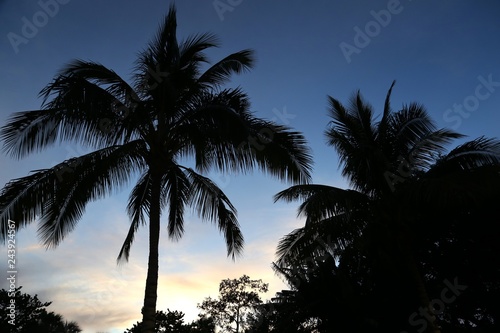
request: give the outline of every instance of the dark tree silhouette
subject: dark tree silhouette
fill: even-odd
[[[262,280],[251,280],[249,276],[245,275],[237,279],[228,279],[222,280],[219,286],[219,299],[206,298],[202,303],[198,305],[204,315],[213,319],[217,326],[219,326],[223,332],[234,333],[243,332],[247,327],[249,318],[255,307],[259,306],[262,302],[259,293],[265,293],[268,289],[268,284],[262,282]]]
[[[43,302],[39,300],[37,295],[32,296],[21,292],[22,287],[19,287],[14,290],[8,290],[4,289],[0,290],[0,332],[25,333],[52,333],[56,332],[67,333],[78,333],[82,331],[77,323],[73,321],[65,321],[62,315],[46,311],[51,302]]]
[[[82,216],[87,203],[102,198],[127,184],[134,176],[139,175],[128,201],[127,211],[132,221],[118,259],[127,259],[137,229],[149,220],[149,257],[143,311],[144,332],[153,332],[157,297],[160,225],[161,212],[165,209],[167,234],[172,239],[179,239],[184,233],[183,217],[186,206],[192,206],[201,218],[215,223],[226,239],[228,255],[234,257],[242,251],[243,239],[236,216],[236,210],[219,186],[201,173],[211,170],[244,172],[257,168],[279,179],[299,184],[310,180],[310,154],[302,135],[284,126],[257,118],[250,112],[248,97],[239,89],[222,89],[232,76],[249,69],[253,63],[253,51],[245,50],[231,54],[210,66],[204,51],[218,45],[217,39],[211,34],[194,35],[179,43],[176,38],[176,11],[172,5],[155,37],[137,59],[133,84],[129,85],[113,71],[95,62],[77,60],[64,67],[51,83],[42,90],[43,104],[41,110],[15,113],[1,131],[5,151],[13,157],[21,158],[62,141],[76,142],[94,149],[91,153],[65,161],[51,168],[35,171],[28,176],[10,181],[0,193],[0,236],[6,239],[8,218],[16,221],[17,229],[38,220],[41,239],[49,247],[56,246],[71,231]],[[186,156],[194,159],[194,168],[181,165],[180,160]]]
[[[199,315],[197,319],[191,323],[190,323],[188,329],[189,327],[188,333],[215,333],[215,330],[216,326],[212,318],[207,317],[202,315]]]
[[[383,112],[379,121],[374,123],[372,107],[363,100],[359,92],[352,97],[347,107],[329,96],[331,121],[326,132],[328,144],[334,147],[340,156],[342,173],[350,182],[352,190],[314,184],[293,186],[277,194],[274,199],[287,201],[302,200],[298,214],[306,217],[305,226],[288,234],[279,242],[277,268],[283,272],[307,266],[309,262],[330,256],[334,258],[331,268],[339,267],[359,285],[372,294],[371,320],[387,331],[400,331],[409,325],[408,317],[420,308],[428,313],[420,325],[429,332],[440,332],[440,324],[445,322],[446,313],[438,313],[440,321],[435,321],[436,317],[426,283],[435,278],[430,272],[431,263],[422,256],[428,255],[437,240],[443,242],[449,233],[459,236],[453,226],[462,221],[468,223],[484,218],[498,209],[491,204],[500,198],[500,141],[482,137],[466,142],[447,152],[446,145],[464,135],[445,129],[437,129],[422,105],[415,103],[404,105],[398,113],[391,110],[390,98],[394,82],[387,95]],[[438,295],[445,286],[442,279],[435,288]],[[493,227],[478,231],[484,235]],[[452,280],[457,276],[452,274],[446,277]],[[490,282],[495,274],[489,273]],[[431,265],[436,269],[436,261]],[[389,316],[386,309],[391,309]]]
[[[154,332],[159,333],[215,333],[215,324],[208,318],[200,316],[198,319],[189,324],[184,323],[184,313],[179,311],[171,311],[167,308],[167,312],[161,311],[156,311],[155,322],[155,328]],[[124,333],[141,333],[143,328],[143,322],[138,322],[131,328],[126,330]]]

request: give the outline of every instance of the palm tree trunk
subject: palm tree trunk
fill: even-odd
[[[150,212],[149,235],[149,250],[148,269],[145,290],[144,304],[142,312],[143,316],[142,322],[143,324],[142,333],[154,333],[155,329],[155,320],[157,296],[158,277],[159,267],[159,249],[160,221],[160,204],[161,178],[160,173],[152,171],[152,181],[151,201]]]

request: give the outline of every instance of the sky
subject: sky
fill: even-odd
[[[313,182],[346,188],[349,184],[341,177],[336,152],[325,144],[324,130],[328,124],[327,95],[346,103],[357,89],[373,105],[376,117],[380,114],[387,91],[393,80],[397,81],[392,94],[392,107],[397,111],[405,104],[416,101],[425,105],[437,126],[451,128],[472,138],[480,136],[497,137],[500,120],[500,2],[492,0],[469,1],[393,0],[338,1],[326,0],[253,0],[177,0],[178,39],[197,33],[211,32],[219,37],[222,47],[207,51],[211,60],[216,61],[233,52],[249,48],[256,51],[256,66],[249,72],[235,77],[227,87],[240,87],[249,95],[255,115],[290,127],[304,133],[314,157]],[[13,112],[39,109],[41,102],[38,93],[66,63],[75,58],[99,62],[128,79],[136,56],[153,36],[172,2],[164,0],[122,1],[72,0],[0,0],[0,125],[4,124]],[[49,309],[77,322],[85,332],[122,332],[140,319],[147,267],[147,229],[141,229],[132,248],[130,262],[117,266],[116,258],[127,233],[129,223],[125,210],[129,187],[109,197],[88,205],[85,214],[73,232],[55,249],[46,250],[38,240],[36,222],[16,234],[17,285],[26,293],[37,294],[42,301],[53,301]],[[247,174],[210,174],[236,206],[245,241],[244,255],[234,262],[227,257],[223,238],[213,225],[201,221],[189,211],[186,216],[186,233],[179,242],[171,242],[164,234],[160,241],[160,269],[157,310],[183,310],[187,321],[195,319],[199,311],[195,306],[209,296],[216,297],[221,279],[240,277],[244,274],[271,284],[263,299],[269,299],[286,286],[270,268],[279,239],[305,222],[296,216],[297,203],[273,203],[273,195],[291,185],[257,172]],[[15,178],[26,176],[32,170],[50,167],[66,159],[90,152],[76,145],[64,143],[19,161],[0,152],[0,187]],[[7,247],[1,244],[0,269],[7,276]],[[0,288],[8,288],[6,279],[0,279]]]

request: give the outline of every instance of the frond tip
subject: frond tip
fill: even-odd
[[[190,203],[198,214],[202,219],[212,221],[218,228],[225,238],[228,256],[231,256],[233,260],[240,255],[243,249],[244,241],[237,219],[237,213],[235,208],[229,200],[229,199],[217,185],[208,178],[196,173],[194,170],[187,168],[186,171],[191,184],[191,192]]]

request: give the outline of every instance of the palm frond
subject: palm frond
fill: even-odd
[[[339,155],[339,163],[345,167],[342,170],[342,176],[348,177],[350,180],[350,174],[346,167],[348,166],[350,161],[356,157],[356,154],[359,149],[357,144],[349,135],[345,135],[340,131],[331,129],[324,133],[326,134],[328,140],[327,144],[334,147]],[[360,163],[353,162],[352,164],[358,164]]]
[[[364,102],[359,91],[349,99],[350,104],[348,108],[346,108],[337,100],[329,96],[328,95],[329,107],[329,114],[332,119],[329,125],[330,127],[325,134],[328,136],[330,131],[338,132],[345,136],[354,140],[356,145],[360,146],[364,143],[371,143],[374,138],[374,131],[372,123],[372,106]],[[335,142],[329,142],[329,143],[335,147]]]
[[[208,178],[201,175],[190,169],[186,169],[187,174],[192,186],[191,187],[192,194],[190,203],[202,219],[211,221],[217,224],[220,232],[224,235],[226,242],[228,256],[232,256],[233,260],[243,249],[244,240],[236,217],[237,213],[235,208],[220,188]]]
[[[185,142],[184,154],[195,154],[197,170],[205,171],[213,167],[223,171],[231,170],[245,172],[255,167],[280,179],[298,183],[304,183],[310,181],[311,156],[304,137],[299,133],[269,121],[261,120],[252,116],[248,111],[248,103],[245,95],[238,90],[229,90],[213,95],[205,95],[199,100],[192,104],[176,128],[176,133],[189,140]]]
[[[350,138],[354,138],[353,128],[355,128],[355,122],[353,118],[350,114],[348,110],[336,99],[330,96],[327,96],[329,105],[328,109],[329,115],[332,119],[329,124],[329,129],[325,130],[325,134],[328,138],[330,132],[340,133],[343,136]],[[327,144],[334,146],[335,142],[330,142]]]
[[[432,171],[436,172],[439,168],[443,171],[449,172],[463,170],[472,170],[484,166],[500,164],[500,141],[496,139],[486,138],[483,136],[470,141],[469,141],[458,146],[452,150],[446,155],[441,158],[434,167]]]
[[[306,231],[305,227],[295,229],[291,232],[280,239],[276,251],[276,255],[278,258],[278,262],[285,262],[297,257],[300,253],[304,253],[306,252],[301,252],[305,245],[309,246],[314,243],[315,240],[314,237],[306,237]],[[300,248],[300,250],[296,249]]]
[[[57,110],[34,110],[32,111],[18,112],[11,115],[6,124],[1,128],[0,135],[0,139],[4,141],[2,150],[13,157],[20,159],[34,152],[42,150],[48,146],[53,144],[57,141],[58,133],[58,121],[53,119],[61,118],[64,116],[55,117],[53,116],[59,113]]]
[[[312,157],[305,138],[300,132],[293,131],[286,127],[267,122],[263,122],[253,127],[253,134],[258,142],[256,146],[249,142],[243,148],[254,154],[262,171],[280,179],[296,184],[306,183],[310,182],[311,177],[310,173],[312,162]]]
[[[172,125],[168,135],[170,141],[179,142],[181,146],[180,155],[195,155],[197,169],[206,172],[217,162],[215,155],[208,153],[212,150],[221,142],[225,142],[228,140],[235,142],[241,142],[249,135],[243,120],[249,117],[248,113],[249,103],[247,95],[239,89],[227,89],[217,93],[205,92],[200,92],[190,96],[182,106],[182,116]]]
[[[392,91],[396,81],[394,80],[391,85],[388,91],[385,99],[384,108],[381,120],[378,124],[376,133],[378,134],[376,139],[383,147],[386,143],[388,133],[387,132],[389,125],[389,121],[392,111],[390,103],[390,99]]]
[[[454,139],[462,137],[462,135],[446,129],[440,129],[425,134],[420,137],[418,142],[415,143],[409,150],[407,156],[400,155],[407,159],[412,168],[419,170],[424,170],[434,163],[437,155],[443,154],[446,150],[446,146],[454,140]]]
[[[345,250],[354,245],[360,244],[363,232],[367,224],[367,216],[345,213],[332,216],[316,223],[307,225],[302,228],[296,229],[281,239],[278,244],[276,254],[278,258],[277,263],[282,267],[286,267],[292,265],[300,265],[309,261],[315,258],[333,257],[339,259]]]
[[[352,212],[352,211],[366,209],[369,202],[369,198],[363,194],[353,190],[347,190],[325,185],[308,184],[306,185],[296,185],[289,188],[276,194],[274,198],[275,202],[279,200],[284,200],[289,202],[295,200],[301,200],[303,201],[298,210],[299,216],[307,216],[306,224],[319,222],[335,215]]]
[[[198,79],[198,83],[209,86],[218,86],[227,82],[233,74],[240,74],[252,68],[254,63],[253,50],[247,49],[229,55],[224,58],[213,65],[202,74]]]
[[[406,155],[416,146],[421,145],[423,140],[428,138],[426,141],[432,142],[429,138],[437,139],[444,139],[440,142],[447,143],[451,139],[463,137],[463,135],[457,133],[449,130],[441,130],[442,137],[436,136],[432,136],[431,133],[437,131],[436,127],[434,123],[423,105],[416,103],[411,103],[411,104],[403,106],[403,109],[394,114],[391,119],[390,130],[392,131],[394,150],[398,152],[402,155]]]
[[[139,133],[143,134],[145,130],[151,128],[153,120],[144,108],[144,102],[136,91],[115,72],[98,63],[79,60],[74,60],[64,67],[56,78],[41,91],[40,95],[44,97],[44,107],[51,109],[66,109],[67,117],[81,117],[83,113],[98,118],[100,133],[105,138],[108,145],[126,142]],[[55,96],[50,102],[46,102],[50,96]]]
[[[179,62],[179,47],[176,34],[177,28],[176,9],[173,3],[170,7],[168,12],[159,28],[155,37],[149,44],[149,49],[155,60],[159,64],[163,66],[173,64]]]
[[[125,261],[128,261],[131,247],[136,233],[140,225],[144,225],[146,222],[145,215],[149,216],[150,212],[151,196],[151,176],[149,172],[145,172],[140,178],[130,194],[127,207],[127,212],[131,220],[131,224],[128,233],[120,251],[117,260],[118,263]]]
[[[126,145],[106,148],[63,162],[49,169],[35,170],[33,175],[13,180],[6,185],[0,194],[0,222],[2,226],[0,235],[4,241],[6,236],[4,227],[10,218],[20,222],[19,226],[23,226],[39,219],[39,234],[44,244],[48,247],[57,246],[67,233],[73,229],[83,213],[87,203],[102,198],[125,185],[128,181],[132,170],[140,170],[145,163],[137,150],[142,147],[141,142],[133,142]]]
[[[180,67],[187,65],[189,63],[194,63],[198,64],[203,63],[209,63],[206,57],[203,53],[204,50],[214,47],[218,47],[219,43],[218,39],[214,34],[205,33],[191,36],[186,39],[180,43]]]
[[[315,193],[312,195],[301,204],[298,209],[299,215],[306,216],[306,226],[312,223],[317,223],[325,219],[342,214],[349,216],[363,210],[367,212],[369,211],[369,198],[365,195],[359,192],[351,190],[344,190],[336,188],[332,188],[327,193]]]
[[[104,89],[84,79],[71,76],[58,77],[46,87],[46,94],[55,96],[51,101],[45,104],[45,109],[39,110],[14,113],[0,131],[0,136],[4,143],[3,150],[14,157],[21,158],[31,153],[43,150],[47,147],[61,141],[70,141],[93,147],[97,149],[123,143],[124,141],[123,118],[118,112],[119,106],[123,105],[121,101]],[[132,127],[128,132],[134,132]],[[134,136],[129,133],[129,138]]]
[[[363,137],[366,141],[373,140],[374,133],[374,129],[372,124],[373,110],[372,106],[364,101],[361,95],[360,91],[358,91],[355,96],[352,97],[350,101],[350,107],[351,113],[356,121],[358,127],[357,132],[359,137]]]
[[[134,87],[142,99],[150,99],[155,93],[161,95],[161,90],[156,88],[160,86],[165,87],[167,82],[170,80],[169,76],[177,69],[180,61],[179,47],[176,34],[177,28],[176,10],[175,5],[171,4],[169,11],[160,25],[154,38],[148,44],[147,48],[139,53],[134,68]]]
[[[174,240],[178,240],[182,237],[184,230],[184,213],[185,207],[189,202],[191,194],[190,189],[191,184],[187,176],[178,165],[170,165],[163,176],[162,181],[161,206],[164,206],[168,204],[168,223],[167,228],[169,237]]]
[[[288,188],[278,193],[274,197],[274,202],[281,200],[288,202],[299,200],[305,200],[309,199],[312,195],[320,193],[323,194],[328,193],[332,189],[336,188],[326,185],[314,184],[307,184],[305,185],[295,185]]]
[[[376,130],[372,123],[372,107],[368,104],[364,102],[359,92],[350,98],[350,105],[347,109],[337,100],[328,95],[329,105],[329,114],[332,119],[329,124],[325,134],[329,145],[333,146],[339,155],[340,165],[342,168],[342,175],[347,177],[354,189],[367,193],[371,193],[376,186],[369,181],[376,174],[380,173],[381,166],[384,162],[377,153],[380,149],[375,141],[376,137]]]
[[[69,76],[81,78],[104,88],[111,94],[125,103],[126,100],[140,101],[139,97],[129,84],[125,81],[115,72],[99,63],[90,61],[86,61],[79,59],[75,59],[69,63],[60,70],[57,76],[60,77],[67,77]],[[45,104],[49,97],[55,90],[49,85],[40,92],[40,96],[43,97],[43,103]]]

